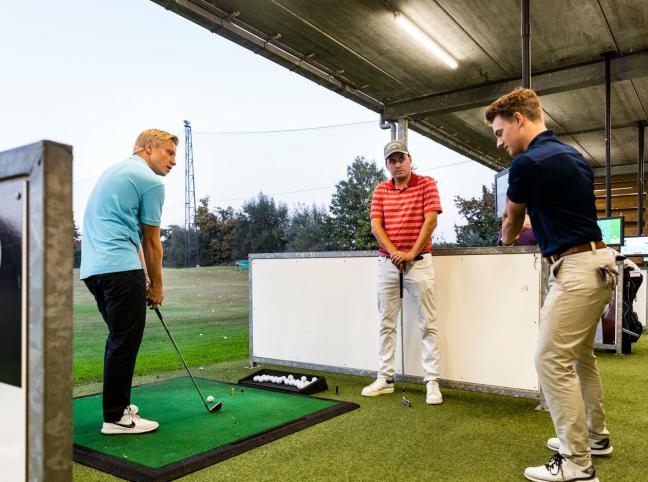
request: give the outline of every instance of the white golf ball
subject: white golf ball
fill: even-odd
[[[315,377],[313,377],[311,381],[311,383],[313,383],[317,381],[317,378]]]
[[[307,377],[306,376],[302,376],[301,379],[302,383],[303,382],[307,381]]]
[[[254,376],[253,379],[254,382],[258,382],[260,381],[259,378],[261,377],[257,376]]]
[[[294,378],[292,374],[289,374],[287,378],[289,379],[287,380],[293,380]]]
[[[208,401],[206,402],[212,402],[214,401],[214,397],[210,395],[211,396],[208,396],[206,400]]]

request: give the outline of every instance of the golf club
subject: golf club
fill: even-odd
[[[404,266],[399,269],[399,284],[400,306],[400,326],[401,348],[401,355],[402,385],[403,392],[402,401],[403,406],[408,407],[408,408],[412,406],[411,402],[406,398],[405,376],[404,351],[404,339],[403,302],[403,272]]]
[[[205,398],[199,388],[186,362],[168,328],[158,307],[156,307],[155,311],[163,326],[168,336],[176,350],[181,360],[195,387],[199,394],[204,405],[208,412],[212,413],[216,412],[222,408],[222,402],[218,402],[210,408],[205,400]]]

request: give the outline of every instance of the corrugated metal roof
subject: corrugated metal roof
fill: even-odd
[[[507,154],[496,150],[493,135],[482,121],[483,107],[498,96],[521,84],[521,8],[519,0],[483,1],[467,0],[152,0],[164,7],[365,106],[389,119],[405,115],[411,119],[410,128],[490,167],[500,169],[510,164]],[[648,3],[644,0],[531,0],[531,30],[532,86],[541,94],[548,125],[584,154],[594,168],[605,164],[604,123],[604,68],[603,53],[612,52],[612,165],[617,166],[637,164],[637,122],[648,119]],[[460,67],[449,69],[394,24],[394,11],[402,12],[457,59]]]

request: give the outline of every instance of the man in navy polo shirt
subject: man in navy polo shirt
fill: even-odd
[[[554,423],[557,437],[548,439],[547,447],[557,452],[546,465],[526,468],[524,476],[531,481],[598,481],[590,455],[606,455],[612,452],[603,409],[602,386],[594,352],[594,339],[597,325],[605,306],[609,303],[617,273],[613,253],[604,244],[597,224],[592,170],[581,154],[575,149],[559,141],[544,123],[539,99],[533,90],[518,88],[494,101],[486,110],[485,118],[497,138],[497,147],[505,150],[514,158],[510,170],[506,207],[504,212],[501,245],[508,246],[514,244],[520,232],[527,209],[538,245],[550,264],[549,290],[541,310],[538,341],[535,360],[540,384]]]

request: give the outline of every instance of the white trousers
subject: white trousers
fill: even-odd
[[[610,249],[604,248],[570,255],[560,259],[552,265],[549,280],[549,290],[541,311],[538,342],[535,362],[540,384],[555,427],[556,433],[561,443],[561,454],[580,465],[587,465],[591,457],[588,438],[599,440],[608,437],[603,406],[603,391],[594,351],[594,339],[598,323],[605,307],[610,301],[612,293],[596,271],[600,267],[616,268],[613,254]]]
[[[435,281],[431,254],[425,254],[421,260],[409,262],[404,275],[404,290],[409,293],[415,302],[418,321],[422,336],[422,364],[425,374],[425,381],[437,381],[439,377],[439,363],[438,324],[436,320],[435,299]],[[394,366],[397,337],[397,331],[396,327],[399,320],[400,303],[399,290],[399,272],[389,258],[379,257],[378,262],[377,297],[380,317],[379,349],[380,359],[380,368],[378,376],[390,379],[394,378],[395,372]]]

